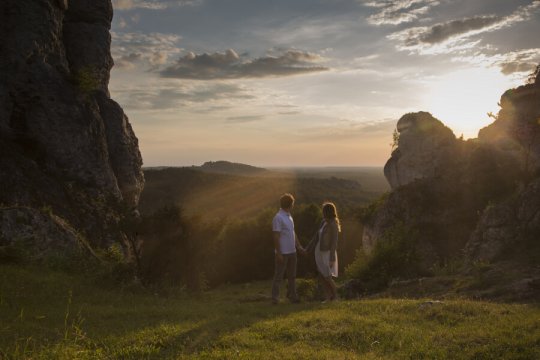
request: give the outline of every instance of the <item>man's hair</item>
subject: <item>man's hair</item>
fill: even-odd
[[[284,209],[290,209],[293,205],[295,200],[292,194],[286,193],[287,194],[283,194],[280,198],[280,207]]]

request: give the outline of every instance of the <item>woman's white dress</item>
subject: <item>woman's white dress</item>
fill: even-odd
[[[332,267],[330,267],[330,251],[320,251],[320,246],[323,228],[322,226],[318,233],[319,240],[316,246],[315,251],[315,259],[318,271],[320,272],[322,276],[327,277],[333,276],[334,277],[338,277],[338,261],[336,253],[335,261]]]

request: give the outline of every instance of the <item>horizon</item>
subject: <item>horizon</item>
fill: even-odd
[[[362,168],[379,169],[383,169],[384,165],[379,166],[350,165],[343,166],[337,165],[311,165],[313,166],[305,165],[271,165],[249,164],[234,161],[224,160],[209,160],[199,164],[183,165],[143,165],[142,167],[143,169],[156,168],[176,168],[195,167],[199,167],[203,166],[206,162],[216,162],[221,161],[228,162],[232,164],[236,164],[245,165],[266,169],[317,169],[326,168],[331,169],[342,168],[347,169],[345,168],[357,169]]]
[[[493,122],[487,113],[498,113],[498,100],[505,90],[522,85],[540,59],[536,36],[540,31],[540,0],[489,0],[469,1],[422,0],[389,2],[385,0],[280,1],[272,2],[239,0],[226,4],[218,0],[113,0],[115,11],[111,32],[112,40],[111,50],[115,63],[111,73],[110,94],[124,109],[138,137],[145,167],[172,166],[191,166],[211,159],[226,158],[234,162],[270,167],[371,166],[382,167],[390,157],[393,130],[398,119],[408,112],[428,111],[452,130],[457,137],[476,138],[479,130]]]

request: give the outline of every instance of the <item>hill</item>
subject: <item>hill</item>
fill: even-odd
[[[455,299],[439,302],[426,299],[379,299],[343,301],[322,305],[317,301],[305,301],[301,304],[270,305],[266,297],[270,284],[265,282],[222,287],[211,292],[189,294],[181,290],[143,290],[135,284],[126,284],[119,288],[96,276],[74,272],[70,275],[44,268],[27,267],[19,265],[0,266],[0,324],[0,358],[11,359],[142,359],[226,359],[235,358],[256,359],[347,359],[354,358],[377,359],[536,359],[540,357],[538,322],[540,311],[536,305],[502,304]],[[301,289],[307,289],[305,280]]]
[[[229,162],[229,161],[210,161],[205,163],[199,167],[200,170],[211,173],[235,174],[242,175],[259,175],[267,171],[266,169],[253,166],[245,164]]]

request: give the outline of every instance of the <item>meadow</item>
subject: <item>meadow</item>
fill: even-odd
[[[456,298],[436,302],[431,299],[377,298],[346,300],[324,304],[306,299],[300,304],[283,303],[271,305],[268,298],[270,283],[266,281],[231,285],[223,285],[209,291],[194,293],[181,288],[144,288],[136,283],[114,284],[88,274],[68,273],[34,265],[0,265],[0,359],[245,359],[540,359],[540,307],[536,304],[515,304],[474,301]],[[305,287],[309,280],[300,280],[301,285]]]

